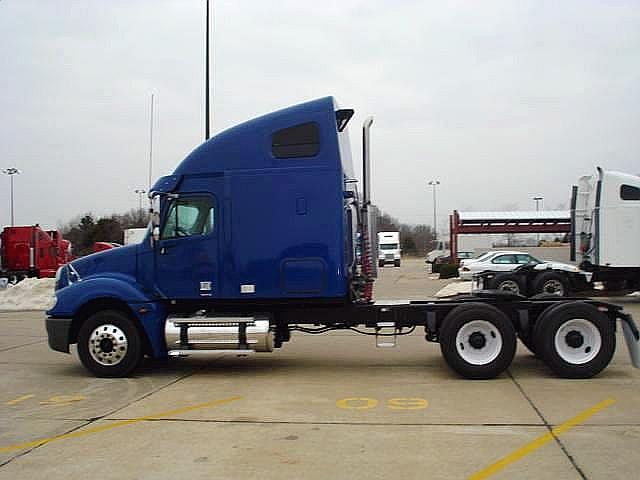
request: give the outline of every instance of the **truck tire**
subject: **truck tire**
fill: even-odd
[[[143,355],[140,334],[137,327],[125,313],[117,310],[104,310],[92,314],[80,327],[77,340],[78,354],[82,363],[90,372],[99,377],[124,377],[131,373],[139,364]]]
[[[593,306],[582,302],[578,301],[549,307],[548,312],[544,312],[536,325],[534,336],[537,350],[544,361],[560,377],[578,379],[591,378],[603,370],[609,363],[615,351],[616,341],[614,324],[608,317]]]
[[[474,302],[455,307],[445,318],[439,333],[439,340],[442,353],[449,367],[462,376],[469,379],[491,379],[501,374],[511,363],[514,357],[516,348],[516,334],[513,324],[506,315],[495,307],[487,304]]]
[[[543,272],[536,277],[533,284],[533,292],[539,295],[543,294],[559,296],[568,296],[569,292],[569,285],[565,276],[556,272]]]
[[[507,291],[523,295],[525,294],[525,286],[522,278],[518,275],[511,273],[499,273],[489,281],[489,289]]]
[[[384,267],[385,263],[384,261],[379,261],[378,264],[379,267]]]
[[[401,261],[399,260],[395,260],[394,262],[394,266],[396,267],[400,267],[401,265]]]

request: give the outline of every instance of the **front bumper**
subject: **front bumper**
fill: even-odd
[[[459,271],[459,278],[462,280],[472,280],[473,274],[473,272],[471,271],[462,271],[460,268]]]
[[[66,353],[69,353],[69,341],[72,322],[72,318],[54,318],[48,317],[45,321],[48,338],[49,347],[54,350]]]

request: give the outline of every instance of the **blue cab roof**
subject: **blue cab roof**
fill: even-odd
[[[258,169],[282,166],[282,160],[272,156],[272,136],[275,131],[311,121],[319,123],[322,148],[332,150],[335,155],[319,155],[315,161],[325,161],[329,158],[337,159],[338,164],[324,166],[340,167],[335,112],[337,108],[334,98],[329,96],[296,105],[267,114],[237,125],[216,135],[196,148],[180,163],[174,172],[174,176],[203,174],[233,170]],[[299,165],[301,161],[286,160],[287,167]],[[313,166],[314,159],[302,160],[305,166]]]

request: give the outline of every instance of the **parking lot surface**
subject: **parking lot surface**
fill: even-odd
[[[568,380],[555,377],[544,364],[520,347],[511,368],[500,378],[488,381],[464,381],[449,370],[441,356],[438,345],[425,342],[421,332],[399,338],[397,348],[377,349],[373,338],[343,332],[312,336],[294,333],[291,342],[273,353],[241,358],[227,356],[204,360],[147,361],[131,379],[96,379],[86,372],[76,357],[48,350],[42,312],[0,312],[0,386],[0,478],[130,479],[222,478],[301,479],[355,478],[596,479],[636,478],[640,467],[640,372],[632,368],[621,335],[614,361],[603,373],[591,380]],[[431,279],[422,260],[404,260],[401,268],[383,268],[375,291],[378,299],[415,299],[431,296],[447,282]],[[625,309],[640,320],[640,303],[625,303]]]

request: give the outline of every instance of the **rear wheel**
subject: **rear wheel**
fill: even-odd
[[[84,366],[95,375],[101,377],[124,377],[131,373],[138,365],[142,358],[142,348],[140,334],[136,326],[125,313],[115,310],[107,310],[94,313],[82,324],[78,333],[78,354]]]
[[[504,313],[490,305],[474,302],[457,307],[447,315],[440,330],[439,337],[441,350],[448,365],[455,371],[464,377],[471,379],[488,379],[496,377],[509,366],[514,356],[516,347],[516,336],[514,328],[511,322]]]
[[[489,284],[489,288],[495,290],[507,291],[516,294],[524,294],[525,290],[522,279],[518,275],[510,273],[501,273],[492,278]]]
[[[569,288],[567,280],[564,276],[555,272],[543,272],[534,281],[533,289],[536,294],[543,294],[559,296],[567,296],[569,293]]]
[[[535,333],[536,346],[542,358],[557,375],[566,378],[590,378],[602,371],[609,363],[614,353],[616,344],[614,324],[608,317],[591,305],[581,302],[573,302],[555,306],[536,328]]]

